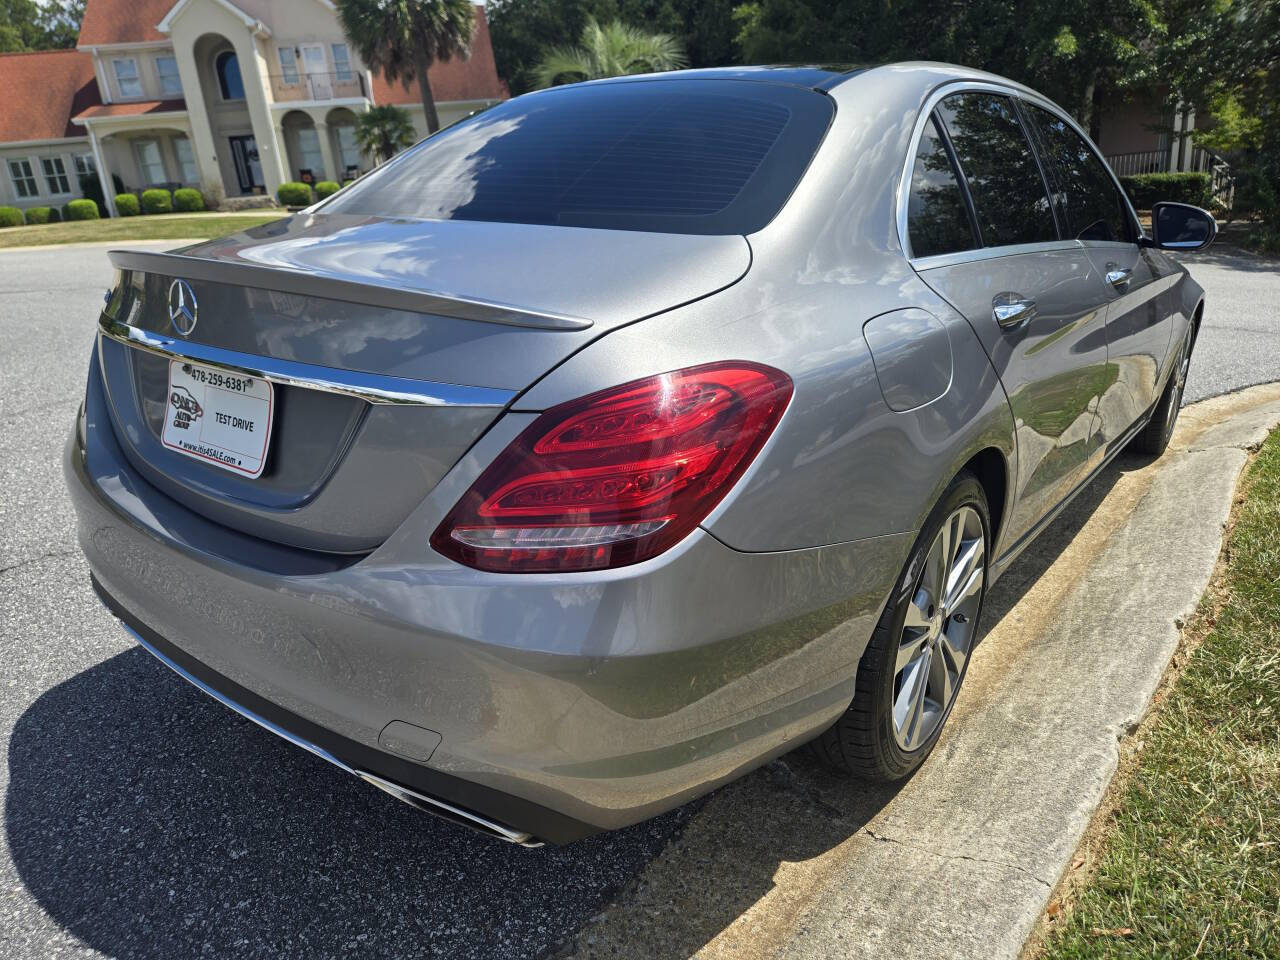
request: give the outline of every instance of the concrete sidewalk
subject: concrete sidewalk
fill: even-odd
[[[1248,454],[1280,420],[1280,385],[1267,385],[1186,407],[1171,449],[1155,463],[1124,455],[1085,491],[991,592],[983,618],[988,627],[942,742],[917,776],[897,789],[871,790],[827,773],[799,755],[790,755],[714,795],[686,829],[618,900],[582,932],[570,949],[582,956],[679,957],[694,955],[740,957],[978,958],[1017,957],[1071,858],[1116,769],[1121,741],[1140,721],[1178,643],[1178,625],[1194,610],[1217,561],[1237,479]]]

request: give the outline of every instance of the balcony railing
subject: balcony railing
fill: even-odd
[[[368,97],[363,75],[352,71],[342,73],[312,73],[292,75],[269,74],[275,102],[310,101],[322,101]]]

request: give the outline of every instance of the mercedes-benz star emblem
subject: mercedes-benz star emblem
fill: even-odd
[[[171,324],[176,332],[185,337],[193,331],[197,322],[197,300],[191,287],[185,280],[177,279],[171,283],[168,294],[168,311]]]

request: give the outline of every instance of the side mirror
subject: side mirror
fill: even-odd
[[[1153,245],[1161,249],[1190,251],[1207,247],[1217,235],[1217,224],[1212,215],[1203,209],[1191,205],[1173,202],[1157,202],[1152,208],[1152,235]]]

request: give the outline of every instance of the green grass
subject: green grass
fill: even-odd
[[[1251,469],[1228,545],[1223,606],[1217,612],[1207,603],[1201,607],[1207,636],[1189,655],[1184,669],[1145,734],[1145,743],[1102,838],[1098,869],[1048,937],[1041,958],[1161,957],[1280,958],[1280,430],[1268,440]]]
[[[124,242],[155,239],[201,239],[217,237],[273,221],[287,214],[280,212],[265,212],[260,215],[222,215],[214,213],[157,215],[15,227],[0,229],[0,248],[107,241]]]

